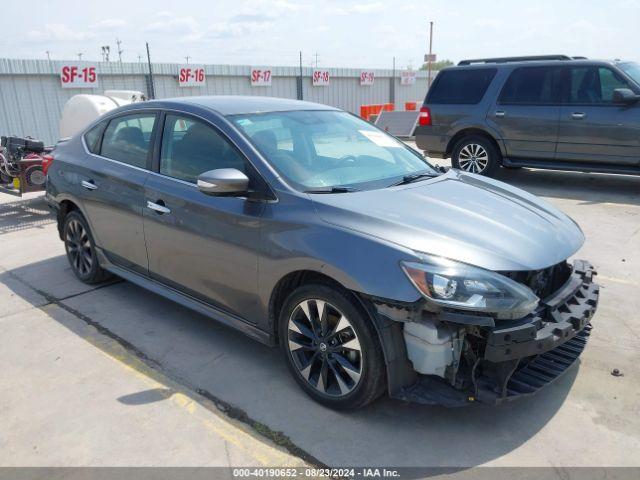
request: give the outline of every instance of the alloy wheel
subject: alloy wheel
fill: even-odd
[[[93,263],[93,256],[91,248],[91,243],[87,231],[77,219],[71,219],[67,226],[65,242],[66,249],[73,267],[80,275],[84,277],[90,273]]]
[[[320,299],[308,299],[299,303],[293,310],[288,321],[288,348],[294,364],[302,378],[311,386],[325,395],[340,397],[349,394],[359,383],[362,375],[363,355],[359,339],[349,319],[333,305]]]
[[[486,169],[489,162],[489,156],[486,150],[482,145],[472,143],[464,146],[461,150],[458,156],[458,162],[461,169],[471,173],[481,173]]]

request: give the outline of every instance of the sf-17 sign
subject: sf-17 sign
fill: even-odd
[[[61,84],[62,88],[97,88],[97,82],[98,78],[96,70],[96,67],[86,63],[78,63],[63,64],[61,67],[60,74]]]
[[[272,70],[269,68],[252,68],[251,73],[251,86],[253,87],[272,86]]]
[[[197,87],[206,85],[206,79],[204,67],[200,67],[191,65],[186,65],[179,68],[178,80],[180,87]]]
[[[363,86],[371,86],[373,85],[375,80],[375,76],[373,71],[362,71],[360,75],[360,85]]]

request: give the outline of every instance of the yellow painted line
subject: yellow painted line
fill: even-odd
[[[253,433],[247,425],[229,418],[225,417],[223,413],[218,414],[216,405],[206,398],[198,396],[199,400],[195,400],[191,397],[196,394],[187,391],[180,385],[167,377],[159,371],[151,368],[134,355],[129,352],[116,341],[97,332],[94,327],[85,324],[86,332],[74,332],[87,341],[107,357],[118,362],[122,367],[135,375],[151,387],[163,387],[175,392],[168,398],[172,403],[199,421],[204,427],[238,448],[264,466],[282,467],[287,466],[306,466],[305,462],[301,459],[280,449],[275,445],[270,445],[256,434]],[[49,305],[43,308],[44,312],[49,308],[61,308]],[[211,404],[209,409],[204,404]]]

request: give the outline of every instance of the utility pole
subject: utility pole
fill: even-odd
[[[303,68],[302,51],[300,51],[299,54],[299,75],[297,83],[297,96],[298,100],[303,100]]]
[[[390,103],[394,104],[395,106],[395,91],[396,69],[396,57],[393,57],[393,62],[392,75],[390,83]]]
[[[49,61],[51,60],[50,55],[51,52],[48,50],[44,53],[46,53],[47,60]]]
[[[317,52],[314,54],[315,60],[315,68],[319,67],[318,66],[318,56],[319,56]]]
[[[81,52],[77,53],[77,54],[79,61],[83,61],[82,60],[83,53]]]
[[[102,53],[103,61],[108,62],[109,62],[110,47],[107,44],[106,46],[102,46],[101,49]]]
[[[119,59],[119,62],[122,63],[122,55],[123,51],[121,48],[122,41],[120,39],[116,38],[116,42],[118,50],[117,51]]]
[[[142,55],[140,54],[137,55],[137,57],[140,64],[142,60]]]
[[[153,73],[150,55],[149,45],[147,41],[146,44],[146,48],[148,64],[149,78],[149,88],[148,90],[150,99],[154,99],[155,97],[155,91],[153,77]]]
[[[187,64],[189,64],[189,61],[191,57],[188,55],[184,57],[186,61]]]
[[[431,78],[432,56],[432,51],[433,29],[433,21],[430,21],[430,23],[429,47],[428,68],[428,88],[430,88],[431,82]]]

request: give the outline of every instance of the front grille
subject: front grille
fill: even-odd
[[[501,272],[504,275],[530,288],[539,298],[543,299],[558,290],[569,278],[571,274],[571,266],[565,261],[544,269],[531,271],[523,271]]]

